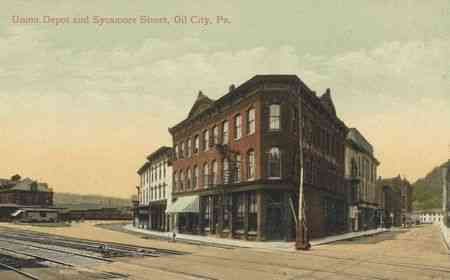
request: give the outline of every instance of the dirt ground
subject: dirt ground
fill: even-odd
[[[419,226],[411,229],[384,233],[379,235],[314,247],[310,251],[288,252],[241,248],[233,249],[225,249],[177,243],[160,240],[144,239],[137,235],[114,231],[95,226],[95,222],[84,222],[68,227],[48,228],[9,224],[0,224],[4,226],[72,237],[123,243],[189,252],[191,254],[153,258],[123,258],[114,263],[95,268],[129,275],[128,279],[258,279],[361,279],[450,279],[450,256],[442,241],[438,226]]]

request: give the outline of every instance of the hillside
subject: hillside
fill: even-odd
[[[85,209],[117,207],[127,207],[131,206],[131,199],[126,199],[96,195],[84,195],[69,193],[58,193],[54,192],[54,202],[55,206],[60,207],[72,209]]]
[[[442,167],[446,166],[449,167],[450,165],[450,160],[440,166],[435,168],[423,178],[417,180],[413,185],[413,208],[416,210],[428,209],[437,208],[442,208]]]

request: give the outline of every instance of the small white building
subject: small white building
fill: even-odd
[[[428,209],[430,210],[426,210],[414,211],[412,216],[413,220],[418,221],[423,224],[441,224],[443,221],[443,214],[441,209]]]
[[[138,205],[136,210],[135,223],[138,227],[160,231],[167,231],[171,230],[171,225],[170,217],[166,210],[172,204],[172,169],[171,164],[172,148],[163,146],[148,156],[146,162],[137,172],[139,176],[138,197]]]

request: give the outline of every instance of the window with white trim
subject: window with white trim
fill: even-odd
[[[247,152],[246,166],[247,166],[246,170],[247,174],[247,180],[249,180],[250,181],[255,179],[255,167],[256,169],[255,160],[255,153],[253,149]]]
[[[239,114],[234,117],[234,139],[237,140],[241,138],[242,136],[242,122],[241,115]]]
[[[211,144],[218,144],[219,142],[219,129],[217,125],[216,124],[213,128],[213,137],[212,139],[213,143]]]
[[[247,111],[247,134],[250,135],[254,133],[255,133],[255,110],[256,109],[252,108]]]
[[[280,120],[281,116],[281,109],[279,104],[271,104],[269,107],[269,129],[272,130],[280,130],[281,128]]]
[[[196,135],[194,137],[194,153],[197,153],[199,150],[199,137],[200,136]]]
[[[222,144],[228,144],[229,140],[229,125],[228,121],[224,121],[222,124]]]
[[[204,130],[202,136],[203,134],[203,150],[206,151],[209,149],[209,130]]]
[[[208,163],[205,163],[203,166],[203,182],[204,188],[208,188],[209,186],[209,167]]]
[[[268,155],[268,159],[267,163],[268,171],[268,177],[272,179],[277,179],[281,178],[281,172],[282,168],[281,159],[281,152],[279,148],[277,147],[273,147],[269,150]]]

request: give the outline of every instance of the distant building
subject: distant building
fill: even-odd
[[[347,191],[345,179],[345,139],[348,127],[337,117],[329,89],[321,96],[317,96],[296,75],[258,75],[236,88],[233,84],[224,96],[214,101],[200,92],[186,119],[169,129],[173,138],[174,156],[173,168],[174,188],[173,195],[176,200],[169,211],[176,213],[179,218],[177,225],[180,231],[222,237],[252,240],[293,240],[295,236],[295,225],[298,213],[299,167],[299,101],[302,96],[302,122],[303,136],[305,201],[308,231],[312,239],[347,231]]]
[[[377,188],[379,204],[381,205],[384,212],[385,219],[383,220],[389,222],[393,220],[395,226],[399,226],[407,223],[411,221],[412,207],[412,192],[413,190],[411,185],[407,179],[403,178],[403,180],[399,174],[399,176],[392,178],[381,179],[377,180]],[[389,202],[394,203],[394,205],[390,205]]]
[[[146,229],[162,231],[167,231],[171,229],[171,223],[170,216],[166,211],[167,207],[171,205],[172,201],[172,169],[170,161],[172,156],[172,148],[163,146],[147,157],[147,160],[141,168],[137,172],[139,176],[140,180],[138,188],[138,204],[135,217],[135,224]]]
[[[29,178],[22,179],[18,178],[8,179],[0,179],[0,220],[9,220],[12,213],[23,207],[36,207],[40,208],[51,207],[53,206],[53,190],[49,188],[47,183],[38,182]]]
[[[376,195],[376,187],[377,169],[379,162],[374,155],[374,150],[372,146],[356,128],[350,128],[346,141],[346,177],[349,181],[349,197],[350,231],[364,230],[376,228],[379,223],[378,201]]]

